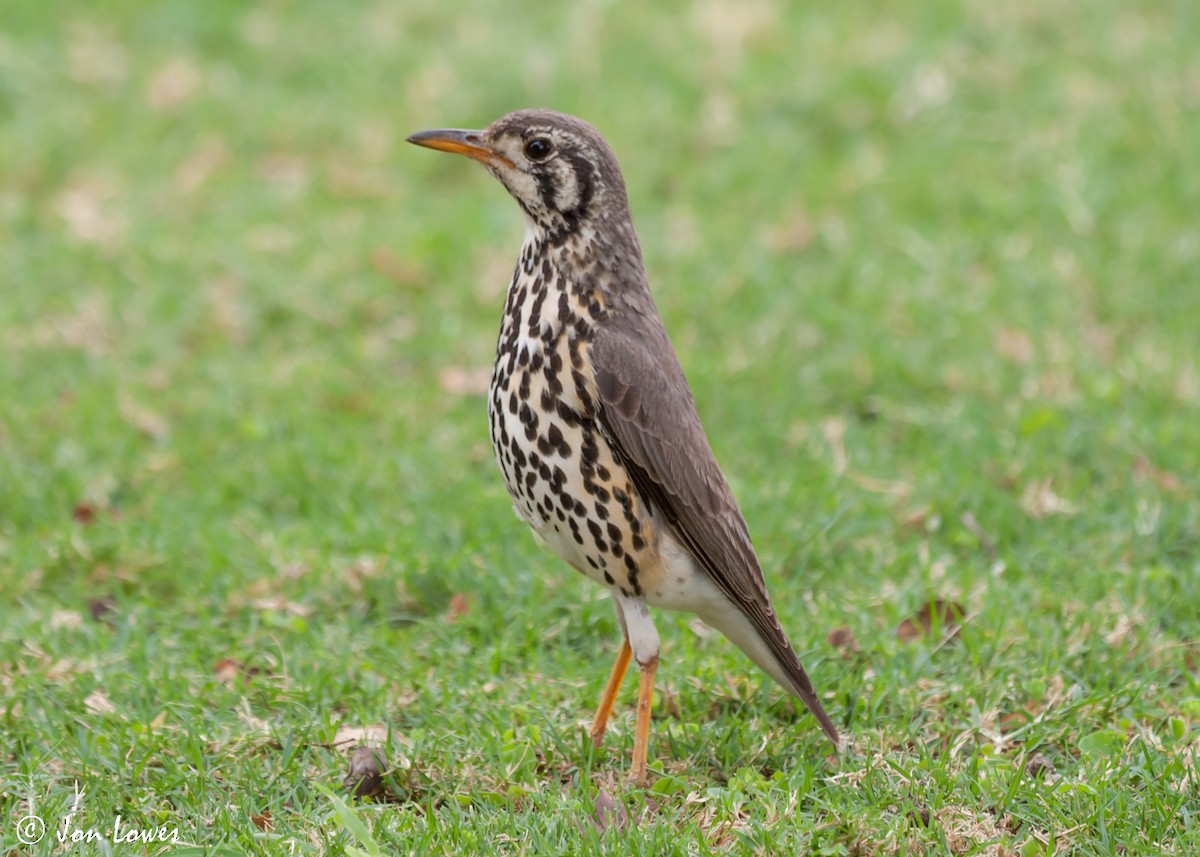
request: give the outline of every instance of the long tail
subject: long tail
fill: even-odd
[[[729,604],[728,608],[700,616],[705,623],[717,629],[780,685],[802,701],[817,720],[826,735],[836,748],[840,749],[841,741],[838,731],[817,697],[816,692],[808,675],[788,644],[785,654],[790,655],[790,662],[785,662],[762,637],[746,616]]]

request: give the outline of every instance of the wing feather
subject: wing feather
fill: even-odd
[[[750,621],[777,658],[795,693],[806,703],[835,745],[838,741],[837,731],[824,711],[773,610],[745,521],[710,447],[682,369],[656,312],[627,313],[600,327],[589,349],[600,399],[597,424],[631,474],[642,497],[665,517],[699,566]]]

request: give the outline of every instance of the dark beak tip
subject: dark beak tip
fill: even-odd
[[[422,145],[431,138],[442,136],[442,133],[436,130],[426,130],[413,133],[406,137],[406,142],[418,145]]]
[[[482,145],[483,132],[474,130],[452,129],[430,129],[411,134],[405,138],[407,142],[419,145],[424,145],[431,141],[451,141],[462,144],[473,145]]]

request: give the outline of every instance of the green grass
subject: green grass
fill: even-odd
[[[105,853],[101,845],[59,845],[52,833],[82,790],[74,828],[174,827],[201,854],[713,854],[1189,855],[1200,850],[1200,5],[1186,2],[847,3],[576,4],[387,2],[15,2],[5,3],[0,40],[0,852]],[[490,364],[503,290],[523,232],[517,207],[479,167],[402,143],[416,129],[480,125],[522,106],[552,106],[588,117],[622,159],[652,283],[718,454],[744,507],[781,617],[852,749],[833,759],[814,724],[729,645],[665,614],[649,793],[622,785],[632,743],[632,681],[602,753],[582,737],[620,635],[606,595],[539,549],[512,513],[488,448],[483,399],[469,382]],[[393,769],[385,802],[348,799],[339,727],[377,727]],[[934,597],[963,604],[969,616],[957,640],[901,642],[895,628]],[[18,844],[16,821],[36,812],[52,829],[36,848]],[[596,809],[613,801],[628,815],[599,833]],[[827,635],[848,627],[858,650],[837,649]],[[116,844],[112,854],[170,851]]]

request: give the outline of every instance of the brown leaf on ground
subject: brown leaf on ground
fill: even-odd
[[[1007,734],[1028,724],[1031,719],[1030,715],[1024,711],[1012,711],[1000,713],[997,718],[1001,733]]]
[[[631,822],[630,816],[624,806],[613,798],[604,788],[600,788],[596,797],[593,823],[597,831],[601,833],[610,828],[616,828],[619,832],[629,826]]]
[[[678,701],[678,694],[671,690],[660,688],[661,700],[657,707],[659,712],[663,715],[678,720],[682,719]]]
[[[251,605],[258,610],[266,612],[273,612],[303,618],[311,616],[314,612],[314,608],[298,602],[289,601],[281,595],[276,594],[255,598],[251,601]]]
[[[1041,480],[1028,483],[1020,496],[1020,504],[1024,511],[1032,517],[1037,518],[1042,518],[1057,514],[1073,514],[1078,510],[1076,505],[1056,494],[1052,486],[1051,478]]]
[[[1033,778],[1036,778],[1042,775],[1053,775],[1055,772],[1055,767],[1052,761],[1047,757],[1040,753],[1034,753],[1027,759],[1024,769],[1026,775]]]
[[[169,437],[169,426],[166,420],[158,413],[152,409],[134,400],[129,394],[122,392],[118,397],[118,411],[124,420],[148,439],[157,442],[164,442]]]
[[[1023,331],[1011,328],[1002,328],[993,336],[993,349],[1001,357],[1018,364],[1027,365],[1033,361],[1034,355],[1034,347],[1029,335]]]
[[[908,810],[907,816],[913,823],[925,828],[929,827],[931,815],[929,808],[925,805],[914,801],[914,807]]]
[[[115,625],[116,609],[116,603],[114,599],[110,597],[91,598],[87,603],[88,613],[93,620],[98,621],[111,626]]]
[[[1194,642],[1184,643],[1185,648],[1184,653],[1184,663],[1188,670],[1193,673],[1200,673],[1200,643]]]
[[[896,629],[897,638],[904,643],[912,642],[927,636],[937,627],[945,640],[956,638],[965,611],[963,607],[957,603],[936,599],[924,604],[914,617],[903,620]]]
[[[109,248],[120,246],[124,240],[128,226],[126,215],[120,205],[122,191],[114,182],[103,179],[81,177],[73,182],[55,198],[55,211],[63,223],[69,237],[78,242]]]
[[[1184,489],[1181,480],[1175,474],[1157,467],[1144,456],[1139,455],[1135,459],[1133,465],[1133,473],[1136,480],[1140,482],[1152,481],[1161,489],[1170,493],[1182,493]]]
[[[227,687],[232,688],[237,682],[239,678],[247,680],[252,678],[262,672],[259,668],[246,665],[236,659],[227,657],[219,660],[214,666],[213,671],[217,679]]]
[[[978,854],[990,857],[1000,857],[1012,853],[995,844],[1003,841],[1004,837],[997,815],[988,811],[966,806],[949,805],[941,807],[933,813],[942,830],[942,834],[952,854]]]
[[[99,690],[95,690],[84,701],[85,706],[90,713],[101,715],[114,714],[117,710],[105,694]]]
[[[376,797],[384,791],[383,776],[387,769],[387,759],[378,747],[359,746],[351,753],[348,772],[342,783],[356,797]]]
[[[77,611],[71,610],[55,610],[50,614],[49,625],[52,630],[62,629],[69,630],[74,630],[78,628],[82,625],[83,619],[82,615]]]
[[[823,435],[829,445],[833,462],[833,470],[836,475],[840,475],[845,472],[848,462],[848,457],[845,444],[845,424],[841,419],[832,418],[825,421],[821,426]]]
[[[365,726],[353,726],[343,725],[339,727],[331,744],[336,748],[343,749],[351,745],[363,744],[367,745],[378,746],[386,742],[388,738],[388,727],[382,724],[373,724]],[[393,741],[408,745],[411,740],[399,735],[392,734]]]
[[[484,367],[469,369],[459,366],[449,366],[442,369],[439,375],[439,384],[444,391],[454,395],[483,395],[489,390],[492,369]]]
[[[921,534],[930,534],[940,529],[941,523],[941,517],[932,507],[923,506],[900,513],[900,523],[906,529]]]
[[[847,472],[847,476],[859,486],[872,493],[886,494],[901,497],[909,496],[913,490],[911,485],[902,481],[882,479],[864,474],[852,470]]]
[[[85,674],[87,671],[82,664],[72,660],[66,659],[59,659],[48,666],[44,673],[45,679],[52,682],[60,681],[66,678]]]
[[[452,622],[470,613],[471,607],[471,599],[466,593],[454,593],[450,599],[447,614],[447,621]]]
[[[843,626],[830,631],[827,637],[828,644],[846,654],[858,652],[860,648],[854,635],[848,627]]]
[[[260,830],[266,832],[272,832],[274,829],[271,812],[268,810],[260,814],[250,816],[251,822]]]
[[[146,87],[145,96],[147,104],[155,110],[165,110],[181,104],[193,96],[203,83],[203,77],[199,68],[187,57],[174,57],[153,74]]]

